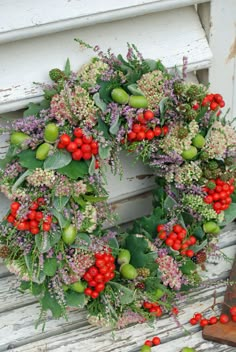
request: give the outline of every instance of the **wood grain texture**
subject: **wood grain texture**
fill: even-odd
[[[86,0],[69,1],[67,0],[51,0],[50,2],[43,0],[40,3],[29,0],[21,0],[17,1],[17,11],[15,11],[16,1],[2,0],[0,4],[0,43],[3,43],[47,34],[69,29],[78,28],[104,22],[114,21],[119,19],[132,17],[145,14],[177,8],[204,2],[204,0],[130,0],[123,2],[118,2],[115,0],[101,0],[98,2],[94,2]]]
[[[53,67],[63,68],[66,58],[65,54],[70,58],[73,70],[77,70],[83,64],[94,54],[88,50],[80,50],[79,45],[72,39],[79,37],[92,45],[99,45],[104,51],[112,45],[112,50],[116,53],[126,54],[126,42],[135,43],[145,57],[161,59],[167,67],[181,66],[183,56],[187,56],[189,61],[188,70],[192,71],[210,66],[212,55],[199,19],[194,7],[185,7],[185,8],[146,15],[109,23],[98,24],[77,30],[63,31],[43,37],[2,44],[0,52],[0,74],[1,78],[0,89],[0,112],[12,111],[25,107],[29,101],[38,101],[42,94],[41,88],[37,85],[33,85],[32,82],[48,82],[47,72]],[[17,51],[17,61],[14,59]],[[63,50],[61,44],[63,42]]]

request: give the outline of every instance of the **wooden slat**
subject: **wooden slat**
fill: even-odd
[[[65,30],[82,27],[104,22],[108,22],[150,13],[177,8],[204,2],[204,0],[128,0],[124,2],[118,2],[115,0],[102,0],[95,2],[84,0],[73,2],[65,0],[51,0],[50,2],[43,0],[40,3],[29,0],[10,1],[6,0],[2,0],[0,6],[0,20],[1,24],[0,31],[0,43],[4,43],[17,40],[39,36]],[[15,11],[16,5],[18,10]]]
[[[48,82],[47,72],[53,67],[62,68],[67,56],[71,59],[72,69],[76,70],[94,54],[88,50],[80,50],[78,43],[73,42],[74,38],[79,37],[93,45],[98,44],[104,51],[112,45],[112,50],[116,53],[126,53],[126,42],[135,43],[145,57],[161,59],[167,67],[181,66],[183,55],[188,57],[189,64],[188,69],[192,71],[211,66],[211,52],[197,14],[193,6],[185,8],[151,14],[119,21],[92,26],[78,30],[67,31],[55,34],[3,45],[0,51],[0,74],[1,78],[0,93],[0,113],[19,109],[24,107],[31,101],[38,101],[42,94],[41,88],[32,84],[32,82]],[[17,61],[14,59],[17,51]],[[63,41],[63,49],[61,44]]]

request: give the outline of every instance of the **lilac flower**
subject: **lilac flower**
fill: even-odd
[[[170,256],[168,255],[164,255],[166,256],[159,257],[155,260],[159,266],[159,270],[161,273],[161,279],[164,285],[169,287],[175,290],[180,290],[182,283],[182,273],[179,268],[177,262]]]

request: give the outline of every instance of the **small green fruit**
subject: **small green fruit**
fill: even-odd
[[[71,224],[64,228],[62,235],[62,238],[64,242],[68,245],[72,244],[75,240],[76,239],[77,231],[76,227]]]
[[[127,92],[124,89],[120,88],[114,88],[111,93],[111,96],[113,100],[114,101],[119,104],[127,104],[129,100],[129,96]]]
[[[13,145],[20,145],[26,140],[30,138],[31,137],[26,134],[22,132],[13,132],[10,137],[10,143]]]
[[[184,151],[183,150],[182,157],[186,160],[192,160],[196,156],[198,152],[197,153],[197,148],[195,146],[191,146],[190,148]]]
[[[164,293],[164,291],[159,288],[158,288],[155,293],[155,298],[157,299],[161,299],[159,298],[163,297]]]
[[[203,148],[203,147],[205,144],[205,138],[200,134],[198,134],[193,138],[192,143],[193,145],[198,148]]]
[[[131,257],[130,252],[126,249],[121,249],[118,256],[118,264],[122,265],[123,264],[128,264],[130,261]]]
[[[85,283],[80,282],[82,281],[77,281],[79,282],[76,282],[70,285],[70,288],[74,291],[79,293],[83,293],[86,286]]]
[[[141,349],[141,352],[151,352],[151,348],[149,346],[145,345],[143,345]]]
[[[120,268],[120,272],[123,278],[127,279],[132,280],[136,278],[138,274],[136,269],[135,268],[135,267],[130,264],[123,264]]]
[[[58,127],[57,125],[53,123],[50,123],[46,125],[44,132],[44,140],[49,143],[53,143],[57,140],[59,133]]]
[[[45,143],[41,144],[37,149],[36,154],[36,159],[41,160],[45,160],[47,157],[49,153],[51,146],[51,145],[47,143]]]
[[[181,351],[182,352],[196,352],[196,349],[188,347],[184,347]]]
[[[215,233],[213,232],[218,230],[218,226],[215,222],[211,221],[210,221],[208,222],[207,222],[203,224],[203,228],[204,232],[209,233]]]
[[[212,234],[219,234],[220,232],[220,228],[217,224],[216,228],[212,231]]]
[[[146,98],[147,97],[141,96],[136,96],[132,95],[131,97],[130,95],[129,103],[128,103],[131,107],[136,108],[147,108],[148,106],[148,102]]]
[[[63,283],[62,287],[64,291],[65,292],[69,290],[69,286],[68,286],[64,284]]]

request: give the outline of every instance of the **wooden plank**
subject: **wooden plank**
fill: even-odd
[[[63,68],[66,58],[65,54],[70,58],[73,70],[76,70],[94,54],[88,50],[80,50],[78,43],[73,42],[73,38],[79,37],[93,45],[98,44],[104,51],[112,45],[112,50],[116,53],[126,53],[126,42],[135,43],[145,57],[160,58],[167,67],[181,66],[183,56],[188,56],[189,63],[188,67],[189,72],[210,66],[212,55],[197,14],[193,6],[180,9],[146,15],[109,23],[100,24],[77,30],[66,31],[45,37],[39,37],[32,39],[9,43],[2,46],[0,53],[0,74],[1,78],[0,95],[0,113],[19,109],[24,107],[31,101],[38,101],[42,95],[42,89],[31,82],[48,82],[47,72],[53,67]],[[14,59],[17,51],[17,61]],[[63,50],[61,45],[63,41]]]
[[[235,332],[236,327],[235,322],[229,321],[226,325],[219,322],[212,326],[208,326],[204,327],[202,335],[204,339],[217,342],[221,344],[225,344],[231,346],[236,347],[236,336]],[[223,306],[222,313],[230,316],[230,307],[235,306],[236,304],[236,258],[235,256],[234,264],[232,268],[231,273],[229,279],[229,284],[225,293]]]
[[[29,0],[24,0],[14,1],[2,0],[0,6],[0,43],[4,43],[21,39],[39,36],[65,30],[87,26],[103,22],[108,22],[136,16],[140,15],[182,7],[204,2],[204,0],[130,0],[123,2],[101,0],[98,2],[94,2],[83,0],[73,2],[65,0],[51,0],[50,2],[43,0],[40,3]],[[17,11],[14,10],[17,5]]]
[[[51,330],[51,336],[42,340],[36,342],[36,339],[43,338],[43,334],[37,332],[33,332],[33,327],[29,327],[29,319],[25,311],[13,312],[15,311],[5,313],[5,326],[0,331],[0,352],[10,344],[15,346],[14,352],[22,352],[51,351],[55,350],[59,352],[64,352],[77,351],[83,352],[87,351],[94,352],[112,352],[123,352],[138,351],[144,340],[158,334],[163,342],[171,341],[184,336],[187,332],[183,330],[182,325],[187,324],[189,319],[196,310],[200,311],[209,307],[212,303],[212,296],[215,289],[210,288],[201,293],[197,292],[193,298],[194,304],[185,302],[180,303],[180,313],[178,317],[180,324],[179,326],[174,320],[166,315],[151,326],[148,324],[142,324],[115,331],[112,333],[109,329],[90,326],[86,325],[81,328],[76,328],[65,333],[55,334],[55,330]],[[12,320],[15,314],[22,314],[22,323],[17,330],[15,336],[12,335],[12,328],[8,323],[11,314]],[[216,288],[217,296],[217,302],[223,301],[224,286],[220,286]],[[188,324],[185,328],[191,333],[199,330],[199,327],[195,326],[193,327]],[[28,314],[36,314],[28,307]],[[77,314],[78,324],[80,320],[80,314]],[[27,344],[31,340],[35,340],[35,342]]]

